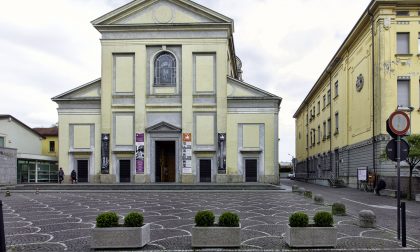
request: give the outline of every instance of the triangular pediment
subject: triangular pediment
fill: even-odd
[[[130,25],[153,24],[166,24],[207,23],[234,23],[231,19],[200,5],[188,0],[135,0],[91,22],[94,25]]]
[[[85,84],[52,98],[52,100],[64,100],[68,99],[72,100],[76,100],[81,99],[79,100],[90,99],[100,99],[101,95],[101,80],[100,78]]]
[[[254,86],[239,80],[229,77],[228,76],[227,87],[227,93],[228,97],[262,97],[260,98],[265,97],[280,98],[279,97],[275,95],[258,88]]]
[[[163,121],[147,128],[146,131],[148,133],[178,133],[182,132],[182,129],[175,126],[166,122]]]

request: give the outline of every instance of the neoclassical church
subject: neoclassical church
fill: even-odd
[[[59,165],[68,177],[73,169],[77,172],[78,182],[101,183],[154,183],[158,182],[199,183],[203,182],[220,183],[251,182],[278,183],[278,116],[281,98],[242,81],[241,60],[236,56],[233,38],[234,24],[232,19],[188,0],[135,0],[92,21],[93,26],[101,33],[101,77],[51,99],[58,104],[59,130]]]

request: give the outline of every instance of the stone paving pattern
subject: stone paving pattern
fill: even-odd
[[[224,211],[236,212],[240,217],[242,227],[241,232],[241,250],[290,250],[283,238],[289,215],[296,211],[304,211],[312,217],[316,211],[323,210],[330,211],[330,206],[314,204],[312,200],[294,193],[274,192],[234,192],[161,192],[87,193],[13,193],[11,197],[2,196],[7,248],[11,251],[90,251],[90,231],[95,225],[95,219],[99,212],[114,211],[123,216],[132,211],[141,211],[145,218],[145,223],[151,223],[151,242],[141,250],[191,250],[191,230],[194,224],[194,216],[197,211],[206,209],[214,211],[216,218]],[[364,229],[358,227],[356,218],[352,216],[335,217],[334,220],[338,227],[338,245],[336,249],[342,251],[356,251],[371,249],[394,251],[401,247],[394,232],[386,228]],[[408,249],[420,251],[420,241],[408,240]]]

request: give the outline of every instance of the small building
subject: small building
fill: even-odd
[[[396,188],[396,174],[395,163],[388,161],[381,157],[390,138],[386,129],[386,121],[392,112],[398,108],[408,110],[415,108],[411,114],[411,134],[420,134],[420,115],[418,111],[420,104],[419,88],[420,66],[419,58],[420,50],[420,2],[403,0],[373,0],[362,14],[360,18],[301,104],[294,115],[296,126],[296,178],[323,184],[342,183],[351,187],[358,187],[358,170],[366,170],[370,176],[379,175],[386,181],[389,188]],[[402,177],[402,188],[406,191],[408,168],[403,162]],[[420,183],[419,178],[415,178],[418,192]]]
[[[57,157],[45,155],[42,152],[42,143],[45,137],[11,115],[0,115],[0,147],[8,149],[16,149],[16,158],[14,183],[50,183],[57,182],[58,162]],[[0,159],[0,163],[5,162],[6,161]],[[3,166],[1,163],[0,167]]]
[[[124,182],[145,183],[166,182],[189,183],[211,182],[215,183],[248,182],[278,183],[278,115],[281,98],[245,82],[242,78],[241,62],[236,55],[233,38],[234,24],[232,19],[189,0],[135,0],[92,21],[93,26],[101,33],[102,61],[102,77],[53,98],[58,105],[59,130],[59,162],[67,177],[73,169],[77,172],[79,182],[104,183],[119,183]]]
[[[42,155],[50,156],[58,158],[58,129],[57,125],[52,127],[46,128],[33,128],[33,129],[45,138],[42,141]]]

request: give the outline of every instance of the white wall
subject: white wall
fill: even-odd
[[[0,119],[0,136],[5,137],[5,143],[4,147],[11,148],[16,148],[19,156],[19,154],[34,154],[41,155],[42,150],[42,146],[41,137],[37,135],[17,122],[15,122],[12,117],[11,122],[7,119]]]

